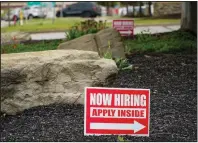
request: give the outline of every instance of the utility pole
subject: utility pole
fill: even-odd
[[[63,11],[64,3],[63,1],[60,12],[60,16],[62,19],[63,15]]]
[[[142,2],[140,0],[139,5],[139,15],[141,18],[142,14]]]
[[[10,28],[10,3],[8,1],[8,25]]]
[[[126,5],[127,17],[129,14],[129,10],[128,5],[129,7],[129,2],[127,0]]]
[[[55,15],[56,17],[55,10],[55,4],[53,7],[53,4],[51,4],[53,9],[53,13],[52,24],[54,24],[55,20]]]

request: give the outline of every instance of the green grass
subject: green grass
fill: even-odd
[[[70,29],[74,24],[78,23],[84,19],[80,18],[67,18],[61,19],[61,18],[59,19],[55,19],[54,25],[52,22],[52,19],[34,19],[30,21],[26,21],[28,22],[23,24],[25,25],[21,26],[20,26],[18,22],[16,26],[7,27],[3,28],[1,28],[2,32],[11,32],[15,31],[30,32],[38,32],[43,31],[41,32],[50,31],[64,30],[63,31]]]
[[[180,19],[163,19],[147,18],[148,17],[144,18],[131,18],[133,19],[134,19],[135,23],[135,26],[148,25],[156,25],[171,24],[180,24]],[[132,19],[125,17],[126,18],[119,17],[115,18],[111,17],[107,17],[107,18],[112,20],[114,19],[127,20]],[[113,23],[107,23],[110,25]]]
[[[53,50],[57,49],[58,45],[63,41],[61,40],[55,40],[51,41],[43,41],[35,43],[29,44],[16,44],[16,47],[14,47],[14,44],[10,45],[7,45],[1,46],[1,53],[5,54],[14,53],[28,52],[41,51],[49,50]]]
[[[180,31],[175,31],[177,32],[172,32],[158,37],[153,35],[147,34],[149,35],[142,34],[138,35],[135,39],[125,40],[124,39],[124,44],[126,48],[126,51],[130,53],[136,52],[141,53],[147,52],[164,53],[170,53],[174,54],[181,53],[189,54],[196,53],[197,47],[197,38],[188,32]],[[14,48],[14,45],[7,45],[1,46],[2,53],[12,53],[27,52],[38,51],[51,50],[55,50],[58,46],[58,45],[64,41],[61,40],[55,40],[51,41],[41,41],[33,44],[20,44],[16,45],[16,48]]]
[[[78,23],[85,20],[84,18],[73,18],[69,17],[71,18],[61,18],[55,19],[55,23],[53,25],[52,23],[52,19],[34,19],[30,21],[29,21],[22,26],[19,26],[19,24],[15,26],[1,28],[1,31],[4,32],[22,31],[23,32],[35,32],[58,31],[63,31],[68,30],[77,23]],[[161,19],[143,18],[129,18],[111,17],[104,17],[104,19],[112,20],[115,19],[134,19],[135,23],[135,26],[142,25],[146,25],[171,24],[178,24],[180,23],[180,19]],[[110,27],[112,26],[112,22],[107,22],[107,26]]]
[[[171,24],[180,24],[180,19],[154,19],[142,18],[140,19],[136,19],[135,22],[136,25],[156,25]]]
[[[176,31],[159,37],[150,35],[150,34],[147,35],[141,34],[136,37],[136,39],[132,40],[128,40],[124,41],[125,47],[127,52],[130,53],[137,52],[142,53],[146,52],[165,53],[177,54],[178,53],[186,53],[190,54],[192,53],[196,53],[197,45],[197,38],[198,37],[194,36],[188,32],[180,31]]]

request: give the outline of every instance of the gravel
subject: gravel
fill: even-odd
[[[116,81],[108,87],[137,88],[147,88],[151,89],[151,101],[150,124],[150,137],[139,137],[123,136],[125,141],[155,141],[162,142],[160,141],[172,142],[197,141],[197,56],[179,55],[146,55],[133,55],[129,57],[129,61],[133,64],[133,71],[121,71],[117,77]],[[1,113],[1,141],[50,141],[48,142],[57,141],[93,141],[102,141],[106,142],[113,141],[117,141],[117,136],[84,136],[84,107],[81,105],[52,105],[48,106],[36,107],[25,111],[19,115],[11,116],[3,116]]]

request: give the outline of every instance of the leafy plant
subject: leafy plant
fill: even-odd
[[[155,37],[151,35],[151,33],[149,29],[148,30],[144,30],[140,32],[140,33],[136,35],[136,40],[139,42],[144,42],[154,40]]]
[[[111,45],[110,41],[108,41],[108,48],[106,53],[104,53],[104,58],[108,59],[112,59]]]
[[[120,136],[118,136],[117,140],[118,138],[118,142],[125,142],[124,138]]]
[[[80,23],[76,23],[68,32],[66,32],[67,39],[70,40],[80,37],[87,34],[92,34],[96,33],[101,30],[106,28],[106,20],[105,22],[101,21],[98,22],[92,19],[91,20],[87,20]]]
[[[83,35],[83,33],[79,31],[76,30],[76,29],[72,29],[67,32],[66,33],[67,40],[71,40],[79,37],[82,35]]]
[[[121,70],[132,70],[132,65],[130,64],[129,63],[127,59],[118,58],[116,59],[115,60],[115,61],[117,65],[117,67]]]
[[[113,59],[115,60],[117,67],[121,70],[132,70],[132,65],[129,64],[127,59],[117,58]],[[111,44],[109,40],[108,43],[108,47],[107,51],[104,55],[104,58],[108,59],[112,59],[113,58],[111,50]]]

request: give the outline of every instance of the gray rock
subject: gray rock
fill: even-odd
[[[125,58],[124,45],[122,41],[120,33],[113,28],[109,28],[102,30],[95,34],[89,34],[78,38],[70,41],[65,42],[60,44],[57,49],[66,50],[76,49],[78,50],[91,51],[98,52],[99,56],[102,57],[106,54],[104,53],[111,52],[112,54],[112,58]]]
[[[87,34],[87,35],[77,38],[73,40],[62,43],[58,46],[58,49],[65,50],[72,50],[70,49],[77,50],[92,51],[98,52],[97,51],[97,46],[95,40],[95,36],[92,34]]]

